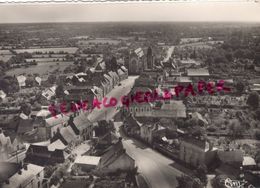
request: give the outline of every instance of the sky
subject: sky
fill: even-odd
[[[0,4],[0,23],[21,23],[44,22],[113,22],[136,21],[154,21],[158,22],[163,21],[185,21],[189,22],[196,21],[204,21],[213,22],[217,21],[232,22],[260,22],[260,3],[248,2],[220,2],[222,1],[214,2],[207,2],[202,2],[166,2],[162,3],[154,2],[146,2],[138,3],[134,2],[130,3],[101,3],[79,4],[24,4]]]

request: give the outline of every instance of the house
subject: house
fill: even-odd
[[[122,69],[119,68],[117,71],[117,73],[119,77],[119,81],[121,81],[127,78],[127,77]]]
[[[130,113],[125,117],[125,119],[123,125],[124,130],[126,131],[128,135],[133,136],[137,136],[137,135],[139,136],[140,135],[141,123],[137,121],[135,117]]]
[[[58,139],[52,143],[44,144],[31,144],[26,152],[26,154],[25,161],[33,164],[40,165],[48,165],[58,163],[64,163],[67,158],[68,160],[69,154],[67,151],[67,147],[62,141]]]
[[[46,119],[45,120],[45,125],[47,132],[46,130],[47,134],[46,137],[49,138],[53,137],[57,131],[57,129],[60,129],[68,124],[69,118],[68,116],[61,114],[60,114],[55,117],[50,117]]]
[[[104,77],[106,81],[106,83],[108,87],[108,92],[110,92],[113,88],[114,84],[113,86],[113,78],[108,75],[109,74],[104,74]]]
[[[187,85],[192,83],[192,79],[191,81],[190,77],[186,77],[182,76],[183,77],[178,77],[176,78],[176,82],[180,84],[180,85],[187,86]]]
[[[25,119],[21,118],[21,115],[17,122],[16,129],[16,131],[15,131],[17,134],[22,136],[26,134],[30,134],[34,132],[35,131],[33,125],[33,119]]]
[[[78,168],[79,168],[83,171],[88,172],[94,169],[96,169],[99,164],[101,157],[93,156],[77,156],[75,160],[74,165],[75,166]]]
[[[10,155],[11,155],[17,151],[25,148],[25,146],[19,139],[14,132],[11,132],[7,131],[3,133],[2,129],[0,129],[0,160],[4,160],[8,159]]]
[[[94,86],[91,88],[92,92],[96,95],[95,96],[98,100],[102,100],[103,96],[103,91],[100,87]]]
[[[0,160],[5,160],[9,158],[9,152],[10,154],[12,150],[12,146],[10,137],[5,136],[1,129],[0,130]]]
[[[106,65],[104,60],[102,58],[95,67],[95,70],[98,71],[104,72],[106,69]]]
[[[97,169],[101,171],[103,173],[110,173],[120,171],[126,171],[133,170],[135,167],[135,162],[126,152],[126,151],[123,146],[121,138],[120,138],[118,142],[109,147],[106,151],[101,157],[100,162]]]
[[[128,77],[128,70],[125,66],[121,66],[120,68],[124,73],[124,79],[127,79]]]
[[[44,90],[42,93],[42,96],[46,98],[48,100],[49,100],[54,96],[56,95],[56,90],[57,86],[55,86],[57,85],[53,86]]]
[[[19,171],[20,167],[21,166],[17,163],[1,162],[0,163],[0,187],[1,187],[6,183],[8,183],[8,179],[12,176],[17,172]]]
[[[199,80],[200,79],[204,80],[202,81],[208,81],[205,79],[208,79],[210,75],[208,69],[204,68],[200,68],[196,69],[187,69],[187,76],[192,78],[193,80],[194,78]]]
[[[119,77],[116,72],[110,71],[109,70],[108,74],[112,79],[112,86],[115,87],[119,82]]]
[[[144,50],[143,52],[142,48],[138,48],[131,53],[130,54],[129,62],[128,67],[129,74],[138,74],[142,73],[146,68],[147,70],[147,62],[145,61]]]
[[[193,137],[190,135],[186,136],[184,136],[180,142],[180,149],[179,158],[184,162],[194,167],[198,167],[201,165],[205,165],[206,167],[210,167],[211,163],[214,162],[216,156],[216,152],[213,148],[211,143],[203,138],[199,138]]]
[[[79,136],[77,136],[71,127],[72,126],[67,126],[60,129],[57,129],[57,131],[55,135],[51,138],[51,143],[55,142],[56,140],[60,139],[65,146],[70,145],[68,146],[76,144],[79,140]]]
[[[199,113],[197,112],[195,112],[191,114],[191,118],[197,120],[198,121],[200,125],[208,125],[208,121]]]
[[[42,188],[42,184],[44,177],[44,167],[32,164],[27,164],[22,168],[16,166],[11,163],[0,163],[0,171],[3,171],[3,175],[4,174],[8,173],[7,177],[6,175],[3,182],[2,183],[1,188]]]
[[[118,140],[114,133],[113,133],[110,131],[108,132],[104,135],[97,137],[94,137],[94,139],[96,138],[96,143],[95,148],[96,150],[101,149],[102,149],[106,148],[110,146]]]
[[[135,117],[145,117],[170,118],[185,118],[187,117],[186,110],[186,106],[182,103],[184,102],[180,101],[169,100],[167,101],[159,101],[155,103],[134,103],[129,106],[129,108],[124,108],[124,111],[132,113]]]
[[[218,151],[217,154],[218,158],[222,164],[225,164],[238,167],[242,166],[243,162],[243,154],[242,150],[231,150],[229,151]]]
[[[141,127],[140,132],[140,138],[146,142],[150,144],[153,144],[154,140],[157,137],[161,137],[158,139],[161,139],[164,135],[165,137],[166,132],[166,128],[163,127],[159,124],[148,123],[144,123]]]
[[[226,175],[232,178],[239,178],[239,177],[241,173],[241,169],[243,162],[243,154],[242,150],[232,150],[228,151],[218,151],[217,154],[217,158],[219,161],[219,166],[215,169],[217,175],[225,174]]]
[[[152,113],[153,117],[161,117],[178,118],[186,118],[187,116],[186,111],[186,107],[183,103],[183,101],[167,100],[169,101],[164,101],[158,104],[160,105],[156,106],[153,108]]]
[[[96,97],[97,97],[97,93],[93,90],[93,86],[87,86],[83,85],[85,86],[68,86],[67,85],[66,90],[68,94],[68,95],[65,96],[65,100],[69,103],[69,102],[73,102],[88,101],[89,104],[92,104],[93,99]]]
[[[0,97],[2,100],[6,97],[6,93],[2,90],[0,90]]]
[[[153,117],[152,112],[153,114],[153,110],[154,104],[150,103],[142,103],[136,104],[138,103],[134,103],[130,105],[129,108],[125,107],[124,106],[124,111],[125,113],[129,112],[130,113],[134,116],[137,117]]]
[[[255,159],[250,156],[243,156],[243,162],[242,163],[243,169],[248,169],[246,170],[252,169],[253,170],[257,168],[257,165]]]
[[[81,140],[86,140],[91,138],[92,136],[93,125],[84,113],[82,113],[78,116],[74,117],[71,116],[68,122],[68,125],[71,127],[75,134],[80,136]]]
[[[17,75],[17,80],[20,87],[25,87],[26,86],[26,82],[24,81],[26,81],[26,77],[23,75],[19,75],[18,77]]]

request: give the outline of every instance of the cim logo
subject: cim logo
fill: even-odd
[[[230,178],[226,178],[228,179],[225,179],[224,183],[226,188],[256,188],[252,185],[251,184],[246,186],[245,184],[247,184],[247,181],[243,180],[244,181],[235,180],[231,180]]]

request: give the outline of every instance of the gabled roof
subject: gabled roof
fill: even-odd
[[[122,69],[118,69],[117,71],[118,75],[124,75],[124,71]]]
[[[110,82],[112,82],[112,76],[111,78],[108,74],[104,74],[104,78]]]
[[[126,67],[124,66],[119,67],[125,72],[127,72],[128,71]]]
[[[73,122],[76,128],[80,131],[81,131],[92,125],[92,124],[85,114],[81,113],[81,114],[73,119]]]
[[[125,153],[125,149],[123,147],[122,141],[118,141],[118,142],[108,148],[107,150],[101,158],[100,163],[101,169],[102,167],[106,167],[108,166],[118,159],[121,155]]]
[[[45,120],[46,122],[46,126],[52,126],[50,127],[55,126],[61,124],[67,123],[69,119],[69,117],[65,115],[61,114],[60,114],[55,117],[51,117]]]
[[[49,145],[48,146],[48,150],[51,151],[59,150],[63,150],[67,147],[62,143],[62,141],[58,139],[59,140],[57,140]]]
[[[97,166],[98,165],[101,158],[102,157],[90,156],[77,156],[75,160],[75,164],[84,164],[93,165]]]
[[[144,57],[144,53],[142,49],[142,48],[137,48],[134,52],[140,59],[143,55]]]
[[[142,124],[135,119],[137,118],[133,117],[130,113],[126,118],[125,120],[128,125],[132,127],[140,127]]]
[[[6,96],[5,92],[2,90],[0,90],[0,98],[4,99]]]
[[[28,164],[27,166],[27,170],[23,169],[21,171],[21,175],[17,173],[13,175],[13,176],[9,178],[9,184],[5,184],[4,183],[3,188],[9,188],[24,187],[29,184],[32,179],[38,174],[43,171],[44,167],[32,164]]]
[[[77,135],[74,133],[73,129],[69,126],[65,127],[64,127],[60,129],[60,133],[59,133],[64,139],[68,144],[71,143],[77,139]]]

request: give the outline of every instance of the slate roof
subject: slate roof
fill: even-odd
[[[218,151],[218,157],[222,162],[223,163],[228,164],[237,163],[241,163],[242,165],[243,159],[243,154],[242,150],[235,150],[231,151]]]
[[[80,132],[85,129],[92,124],[85,114],[81,113],[81,114],[73,119],[73,122],[75,126]]]
[[[101,158],[100,162],[100,166],[102,167],[106,167],[113,163],[118,158],[123,154],[125,153],[125,151],[123,147],[123,145],[121,141],[118,141],[118,142],[108,148],[106,152],[105,152]]]
[[[19,164],[15,163],[4,162],[0,162],[0,184],[6,180],[7,180],[16,173],[19,169]]]
[[[23,119],[21,117],[17,126],[16,132],[19,134],[21,134],[32,131],[33,129],[33,120],[31,119]]]
[[[65,127],[60,129],[60,134],[65,140],[68,144],[71,143],[77,139],[77,137],[73,130],[70,126]]]
[[[208,141],[204,139],[204,140],[199,139],[189,136],[184,136],[182,140],[183,141],[190,144],[198,147],[204,150],[204,151],[208,151],[209,149],[209,145]]]
[[[67,147],[62,143],[62,141],[58,139],[59,140],[57,140],[49,145],[48,146],[48,150],[51,151],[59,150],[63,150]]]
[[[28,164],[27,166],[27,170],[23,169],[21,170],[22,174],[21,175],[17,173],[13,175],[13,176],[9,178],[9,184],[5,184],[4,183],[3,188],[9,188],[24,187],[39,173],[43,171],[44,167],[32,164]]]

